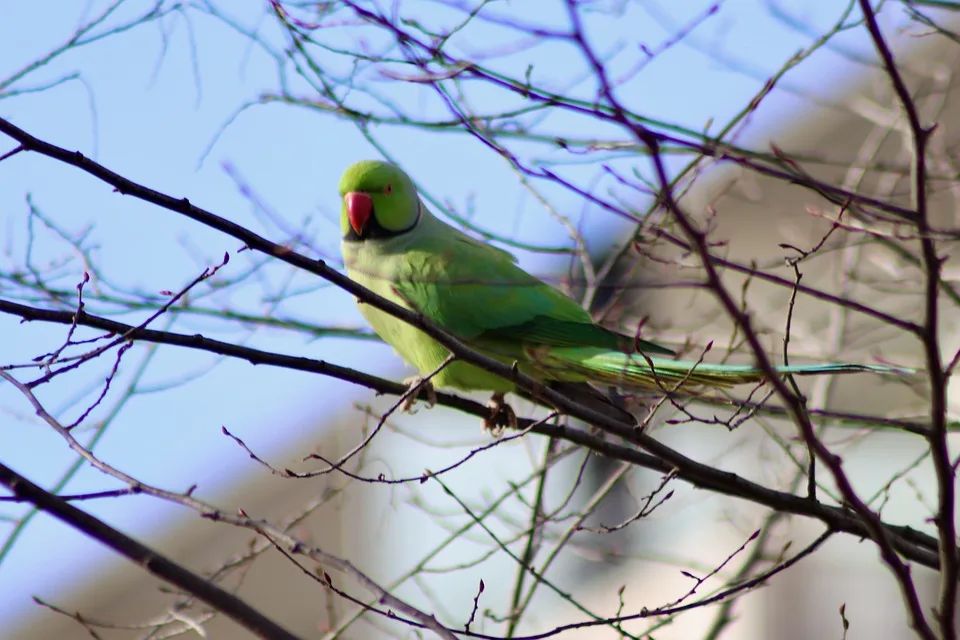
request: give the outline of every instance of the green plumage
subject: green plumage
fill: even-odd
[[[515,361],[522,371],[542,381],[585,382],[639,389],[673,390],[677,387],[724,387],[763,380],[763,373],[754,367],[684,362],[661,357],[674,354],[667,348],[599,327],[585,310],[567,296],[519,268],[513,255],[474,239],[434,217],[418,197],[415,186],[405,173],[389,163],[366,161],[350,166],[341,179],[343,252],[347,273],[353,280],[392,301],[427,317],[473,348],[512,366]],[[434,372],[450,354],[445,348],[419,330],[369,305],[360,304],[360,310],[376,332],[424,377]],[[432,379],[434,386],[501,393],[513,391],[513,383],[466,363],[455,361]],[[903,371],[889,367],[853,364],[780,367],[778,372],[805,375],[870,371],[879,373]]]

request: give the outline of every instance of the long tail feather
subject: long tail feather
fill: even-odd
[[[554,348],[540,358],[542,365],[575,371],[595,383],[636,388],[673,391],[680,387],[699,387],[728,388],[735,385],[762,382],[766,377],[764,372],[755,367],[747,365],[727,365],[678,361],[639,355],[629,355],[610,351],[576,348]],[[779,374],[810,375],[829,375],[862,372],[903,375],[914,374],[912,370],[889,366],[848,363],[787,366],[775,367]]]

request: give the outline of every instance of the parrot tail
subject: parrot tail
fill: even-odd
[[[553,348],[538,358],[541,365],[561,370],[574,371],[594,383],[640,389],[675,391],[687,387],[729,388],[736,385],[761,382],[767,378],[762,370],[748,365],[728,365],[669,360],[661,358],[596,349],[572,348]],[[779,374],[809,375],[828,375],[863,372],[882,374],[908,375],[916,372],[909,369],[890,366],[847,363],[780,366],[774,368]]]

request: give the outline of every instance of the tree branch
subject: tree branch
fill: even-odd
[[[654,455],[646,454],[632,447],[610,442],[601,437],[563,425],[553,425],[521,418],[517,423],[520,428],[580,445],[612,458],[663,473],[676,471],[677,477],[695,486],[760,504],[772,509],[819,520],[835,531],[865,538],[868,533],[858,519],[844,509],[774,489],[695,461],[637,431],[623,427],[619,429],[628,441],[653,450]],[[198,335],[187,335],[136,327],[85,313],[38,309],[0,299],[0,311],[28,319],[71,325],[76,315],[76,324],[130,335],[131,339],[179,346],[237,358],[248,362],[325,375],[374,390],[379,393],[400,396],[409,390],[402,384],[322,361],[273,353],[214,340]],[[911,528],[884,524],[898,551],[911,560],[932,568],[938,568],[937,540]],[[454,394],[437,392],[438,404],[481,418],[489,416],[489,409],[484,405]]]
[[[957,638],[956,615],[960,574],[960,559],[956,546],[956,504],[955,469],[950,457],[947,424],[947,376],[944,372],[939,339],[939,300],[942,260],[938,255],[930,224],[927,189],[926,145],[935,127],[926,128],[922,125],[916,105],[877,22],[875,13],[868,0],[859,0],[866,26],[889,79],[907,118],[912,142],[911,194],[917,215],[916,223],[925,278],[924,305],[924,323],[918,334],[924,349],[930,388],[930,416],[931,428],[927,435],[938,486],[938,508],[936,519],[940,542],[940,563],[941,567],[940,590],[937,612],[941,637],[945,640]]]
[[[60,424],[43,406],[29,387],[19,381],[5,371],[0,370],[0,377],[16,387],[29,401],[39,417],[56,431],[67,442],[71,449],[99,471],[131,486],[137,486],[139,492],[193,509],[203,517],[250,529],[270,537],[273,543],[282,543],[290,553],[305,555],[335,568],[351,576],[372,593],[383,603],[405,613],[445,640],[456,640],[455,636],[438,622],[434,616],[421,611],[390,593],[349,561],[302,542],[280,529],[265,521],[257,521],[242,513],[238,515],[228,514],[213,506],[194,498],[191,491],[184,493],[176,493],[146,484],[104,462],[78,442],[67,428]],[[266,636],[294,640],[295,636],[278,636]],[[77,511],[75,507],[64,502],[65,507]],[[146,569],[151,570],[151,564],[143,563]]]
[[[148,572],[193,595],[230,618],[259,637],[275,640],[299,640],[296,636],[268,618],[239,598],[103,522],[34,484],[0,462],[0,483],[9,489],[17,499],[23,499],[130,560]]]
[[[578,8],[574,0],[567,0],[568,11],[576,39],[585,57],[590,61],[601,88],[601,94],[613,109],[620,124],[634,135],[637,140],[648,148],[659,186],[658,196],[664,207],[678,223],[694,249],[705,271],[708,288],[712,291],[726,313],[740,330],[751,349],[757,367],[763,371],[777,395],[784,404],[806,443],[829,470],[845,501],[855,512],[879,550],[883,560],[893,573],[916,632],[928,640],[936,640],[936,636],[927,622],[907,564],[901,560],[888,530],[877,515],[859,497],[843,469],[840,457],[832,453],[818,435],[806,410],[805,400],[790,389],[786,382],[778,376],[752,324],[750,316],[742,310],[724,284],[712,256],[706,233],[700,229],[675,199],[661,152],[661,137],[645,127],[628,119],[614,94],[602,65],[583,35]],[[956,549],[955,539],[950,547]]]

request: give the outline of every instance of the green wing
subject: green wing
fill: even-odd
[[[520,357],[524,347],[589,347],[633,353],[639,349],[644,353],[674,355],[669,349],[600,327],[583,308],[562,293],[519,268],[510,254],[475,240],[450,227],[438,225],[419,237],[414,246],[408,246],[404,256],[405,265],[393,283],[395,291],[413,307],[462,339],[506,356]]]

